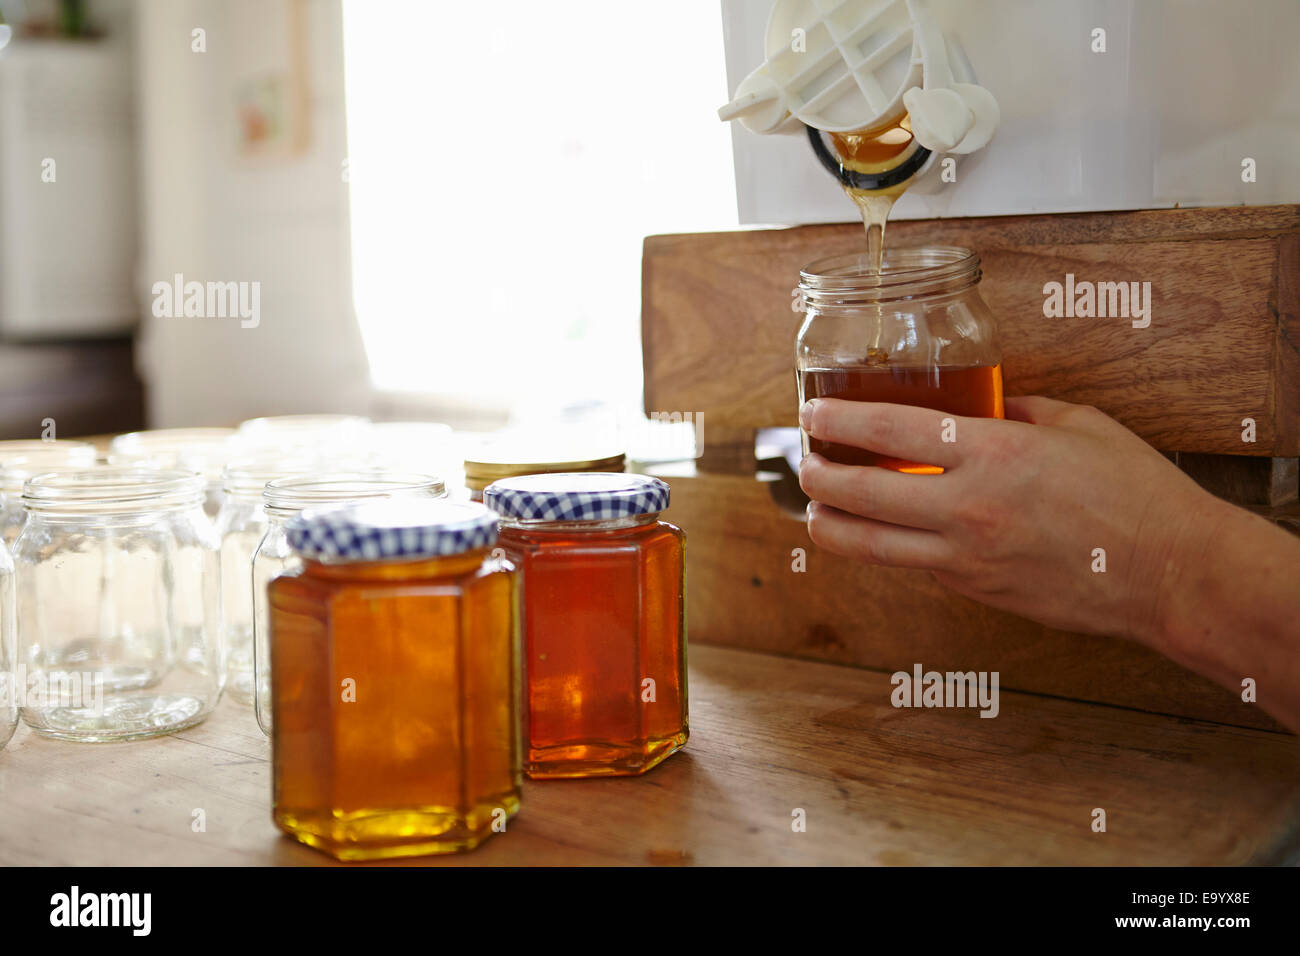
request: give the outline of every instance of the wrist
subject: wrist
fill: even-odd
[[[1149,592],[1144,612],[1135,623],[1132,635],[1135,639],[1169,657],[1188,663],[1187,656],[1195,652],[1188,642],[1198,629],[1195,622],[1204,623],[1201,606],[1206,595],[1206,586],[1214,577],[1214,570],[1238,509],[1194,485],[1187,492],[1164,500],[1163,517],[1154,522],[1161,529],[1153,535],[1151,553],[1146,556],[1148,572],[1144,586]]]
[[[1300,669],[1296,625],[1300,617],[1300,592],[1294,585],[1295,568],[1300,567],[1300,540],[1256,515],[1195,489],[1201,498],[1180,495],[1183,517],[1170,525],[1151,518],[1149,526],[1166,528],[1160,560],[1144,566],[1157,572],[1136,578],[1157,590],[1144,609],[1136,591],[1132,607],[1151,612],[1138,628],[1129,628],[1131,636],[1178,663],[1239,694],[1247,677],[1268,685],[1268,697],[1260,696],[1261,706],[1292,729],[1300,730]],[[1150,549],[1134,565],[1151,556]]]

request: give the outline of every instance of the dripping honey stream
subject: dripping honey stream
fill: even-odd
[[[972,417],[1004,418],[1001,364],[966,366],[920,366],[903,361],[893,361],[882,339],[883,324],[878,322],[867,349],[857,362],[834,368],[805,368],[798,373],[801,399],[829,397],[865,402],[881,402],[920,406]],[[908,116],[881,127],[854,132],[827,134],[843,167],[858,173],[881,174],[896,168],[920,146],[915,143]],[[878,275],[883,271],[885,230],[892,207],[913,181],[909,179],[875,191],[845,185],[845,192],[861,211],[867,242],[867,271]],[[913,474],[942,474],[942,467],[888,457],[865,449],[810,439],[807,448],[841,464],[873,465]]]

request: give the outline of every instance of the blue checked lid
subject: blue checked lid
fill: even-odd
[[[437,499],[395,498],[304,510],[290,519],[285,527],[288,544],[303,557],[328,563],[340,563],[440,557],[457,554],[492,545],[497,539],[498,517],[482,504]]]
[[[669,505],[669,485],[659,479],[636,474],[580,472],[529,475],[501,479],[490,484],[483,492],[484,503],[505,518],[546,521],[580,521],[613,519],[660,512]]]

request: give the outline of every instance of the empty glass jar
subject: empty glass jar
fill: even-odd
[[[254,702],[253,590],[251,586],[252,560],[268,526],[263,504],[263,492],[267,483],[274,479],[322,472],[322,463],[289,459],[268,458],[231,462],[224,471],[222,487],[222,504],[216,520],[216,534],[220,543],[221,581],[221,627],[227,662],[226,696],[251,706]]]
[[[996,341],[994,317],[977,289],[981,276],[979,257],[958,246],[887,250],[881,272],[872,271],[865,254],[840,256],[816,261],[803,269],[800,284],[806,316],[796,342],[795,361],[800,404],[815,397],[923,406],[967,417],[1004,417],[1001,354]],[[815,452],[842,464],[875,465],[909,473],[932,474],[943,471],[936,466],[886,457],[865,449],[813,439],[804,434],[804,453]]]
[[[460,468],[460,459],[454,449],[453,433],[450,426],[440,423],[416,421],[373,422],[369,427],[364,444],[367,468],[438,475],[449,488],[453,486],[453,478]]]
[[[237,453],[238,447],[234,440],[235,430],[230,428],[201,427],[194,428],[163,429],[128,433],[115,437],[110,444],[108,458],[109,464],[196,471],[205,477],[205,510],[214,518],[220,507],[222,470]]]
[[[27,517],[22,504],[23,483],[34,474],[69,468],[79,469],[94,465],[97,454],[95,446],[88,442],[69,440],[15,440],[0,442],[0,523],[5,547],[12,545]]]
[[[236,440],[245,453],[258,455],[271,452],[301,456],[320,455],[331,455],[339,449],[349,449],[362,446],[368,441],[370,422],[366,417],[338,414],[303,414],[264,417],[248,420],[239,425]]]
[[[12,563],[7,549],[0,548],[0,749],[3,749],[15,730],[18,718],[19,688],[17,683],[15,630],[14,626],[15,600]]]
[[[263,491],[263,502],[267,523],[266,531],[253,557],[251,574],[253,613],[255,708],[258,722],[265,733],[271,734],[272,722],[267,590],[268,583],[281,574],[301,567],[301,560],[291,548],[285,535],[285,522],[306,508],[395,497],[437,498],[446,494],[442,480],[432,475],[377,472],[285,476],[268,482]]]
[[[213,709],[221,693],[225,671],[217,627],[218,562],[215,536],[203,510],[204,481],[197,473],[111,467],[47,474],[28,480],[22,497],[29,517],[13,548],[17,602],[18,656],[25,680],[22,717],[35,731],[47,736],[86,741],[122,740],[168,733],[198,723]]]

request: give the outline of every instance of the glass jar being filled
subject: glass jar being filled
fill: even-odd
[[[519,808],[521,779],[518,716],[518,645],[517,574],[511,564],[489,553],[497,533],[497,516],[479,504],[449,501],[393,500],[301,512],[287,523],[287,540],[300,564],[270,582],[273,819],[293,838],[347,861],[469,850],[504,827]]]
[[[84,741],[111,741],[166,734],[200,722],[217,703],[226,673],[217,628],[218,563],[215,535],[203,510],[204,480],[191,472],[104,467],[85,471],[52,473],[29,478],[22,497],[29,517],[13,548],[17,597],[18,654],[24,682],[23,720],[41,735]]]
[[[802,269],[800,284],[806,315],[796,341],[795,362],[800,403],[817,397],[923,406],[967,417],[1003,417],[1002,357],[996,341],[994,317],[979,293],[980,260],[972,251],[955,247],[888,250],[879,273],[872,268],[867,255],[846,255],[817,261]],[[816,452],[837,463],[881,466],[908,473],[935,474],[943,470],[935,466],[885,457],[864,449],[804,437],[804,454]]]
[[[484,490],[485,503],[501,515],[500,546],[522,572],[524,592],[524,651],[527,711],[526,772],[531,779],[643,774],[683,746],[688,738],[683,532],[658,518],[669,502],[669,487],[659,479],[640,475],[577,473],[526,476],[497,481]]]
[[[267,482],[262,493],[266,530],[252,558],[251,571],[253,622],[255,708],[259,725],[269,736],[272,728],[270,654],[267,609],[267,585],[278,575],[300,567],[300,559],[290,546],[285,534],[285,522],[305,509],[394,497],[436,498],[445,495],[443,481],[432,475],[379,472],[300,475],[280,478]]]

